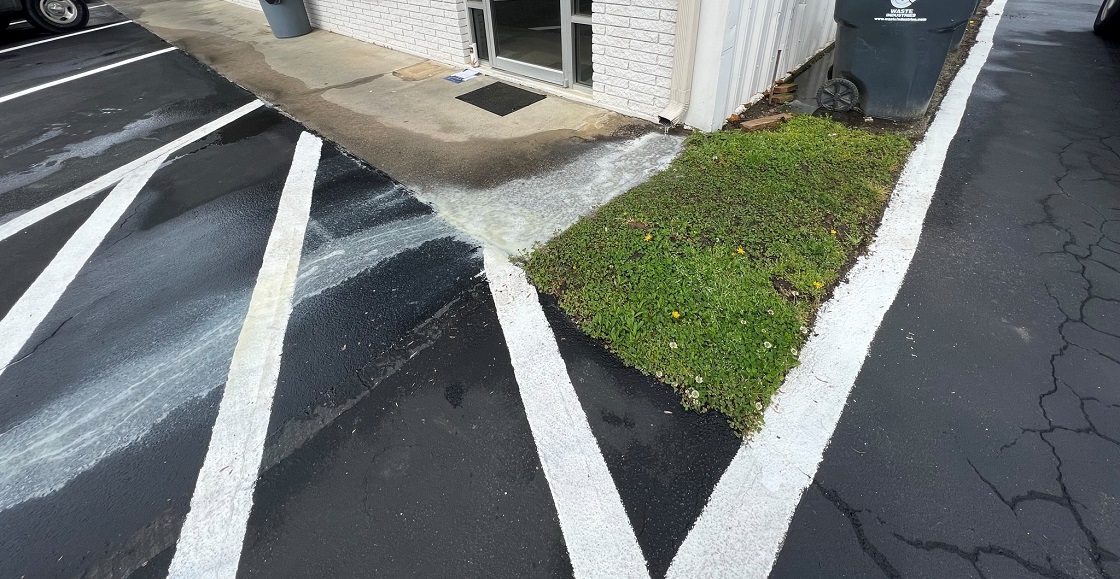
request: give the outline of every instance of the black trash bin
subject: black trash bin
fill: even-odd
[[[896,120],[914,119],[923,115],[928,107],[948,53],[961,36],[978,4],[976,0],[836,0],[835,19],[838,24],[832,80],[822,86],[818,96],[819,104],[826,109],[843,112],[857,106],[868,116]]]
[[[259,0],[273,34],[278,38],[288,38],[300,36],[310,33],[312,29],[309,20],[303,0]]]
[[[954,34],[954,38],[951,50],[954,50],[960,46],[968,29],[968,25],[959,27]],[[975,0],[975,4],[973,11],[970,15],[970,22],[972,17],[979,8],[980,2],[982,0]]]

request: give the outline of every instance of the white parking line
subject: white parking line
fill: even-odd
[[[309,133],[303,133],[297,144],[292,165],[282,192],[279,208],[264,254],[263,261],[234,354],[204,464],[199,474],[187,517],[179,537],[168,577],[232,578],[236,575],[262,457],[281,360],[285,334],[292,308],[292,300],[311,204],[312,192],[321,152],[321,139]]]
[[[484,252],[485,269],[534,441],[552,494],[575,577],[579,578],[598,577],[649,577],[646,562],[616,487],[574,389],[552,332],[534,290],[521,269],[510,263],[506,255],[487,248]]]
[[[93,253],[133,201],[152,175],[167,157],[160,156],[128,173],[69,240],[50,263],[28,288],[0,322],[0,376],[11,365],[18,354]]]
[[[802,350],[801,365],[792,370],[765,413],[765,427],[738,451],[675,557],[667,574],[667,578],[716,577],[763,578],[769,575],[803,492],[812,481],[881,322],[897,295],[915,253],[925,216],[939,181],[948,150],[960,126],[974,84],[988,57],[1007,0],[994,0],[968,58],[954,80],[926,136],[909,159],[867,255],[858,261],[845,283],[838,286],[834,297],[821,308],[814,335]]]
[[[220,129],[230,123],[263,106],[263,101],[255,100],[166,144],[140,158],[114,170],[107,174],[10,220],[0,224],[0,242],[65,208],[106,189],[140,166],[155,158],[167,155]]]
[[[105,4],[100,4],[98,5],[90,5],[86,6],[91,10],[95,10],[96,9],[110,7]],[[9,25],[27,24],[29,22],[26,20],[16,20],[9,22]]]
[[[132,23],[131,19],[98,27],[85,29],[77,32],[51,37],[10,48],[0,49],[0,54],[23,49],[29,47],[59,40],[85,34],[91,33],[126,24]],[[15,24],[26,21],[11,22],[11,24]]]
[[[116,68],[172,51],[177,50],[175,47],[170,47],[127,59],[121,61],[50,82],[0,97],[0,103],[6,102],[40,91]]]

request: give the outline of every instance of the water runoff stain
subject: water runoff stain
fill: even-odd
[[[63,169],[68,161],[75,159],[84,159],[93,158],[104,154],[112,148],[121,144],[140,140],[164,128],[190,120],[194,117],[189,110],[181,110],[176,107],[163,107],[146,115],[140,119],[129,123],[117,131],[93,136],[85,140],[73,143],[66,143],[57,149],[51,146],[51,141],[69,131],[73,130],[70,125],[61,123],[52,126],[44,133],[28,142],[3,152],[4,158],[41,145],[47,144],[46,150],[53,152],[44,159],[26,168],[0,175],[0,195],[25,187],[45,178]]]
[[[488,189],[429,188],[417,191],[421,198],[433,205],[444,219],[483,243],[513,254],[530,248],[536,243],[545,241],[597,207],[646,180],[656,172],[666,167],[681,151],[683,137],[651,133],[632,140],[596,144],[560,169],[537,175],[513,180]]]
[[[253,287],[172,306],[150,324],[158,331],[137,333],[143,341],[158,334],[158,343],[135,344],[133,351],[148,353],[138,357],[122,357],[117,363],[90,376],[32,416],[0,434],[0,511],[54,492],[113,453],[138,442],[185,403],[202,397],[223,385]],[[335,286],[340,285],[399,254],[438,239],[462,237],[453,227],[431,214],[390,222],[334,238],[313,216],[307,235],[317,238],[313,249],[305,250],[296,283],[294,306]],[[328,222],[374,201],[390,198],[381,205],[388,212],[398,203],[416,203],[411,197],[381,192],[333,206],[328,214],[317,217]]]

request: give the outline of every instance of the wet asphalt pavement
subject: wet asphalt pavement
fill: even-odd
[[[1120,119],[1120,47],[1087,33],[1093,3],[1011,0],[953,146],[911,272],[880,330],[814,483],[803,496],[772,575],[776,577],[1120,577]],[[540,457],[478,244],[451,226],[403,185],[326,142],[319,160],[260,470],[237,575],[267,577],[572,577],[572,555]],[[0,375],[0,577],[165,577],[172,564],[254,288],[303,126],[262,106],[170,152]],[[175,50],[0,104],[0,232],[6,223],[251,102],[255,97]],[[684,412],[670,390],[620,364],[576,328],[550,300],[542,299],[544,316],[652,577],[662,577],[740,444],[719,416]],[[0,54],[0,96],[167,47],[136,24],[123,25]],[[5,317],[110,194],[106,187],[0,241],[0,315]],[[0,50],[44,38],[18,24],[0,39]],[[123,18],[109,7],[95,9],[91,27],[119,22]]]
[[[1089,32],[1099,1],[1010,0],[997,33],[994,49],[979,78],[929,212],[917,254],[902,289],[883,322],[815,480],[801,500],[772,577],[1120,577],[1120,44],[1104,41]]]
[[[392,178],[325,142],[318,168],[258,484],[242,550],[239,576],[572,576],[565,539],[533,439],[475,242],[451,227]],[[302,126],[264,106],[170,152],[0,376],[0,577],[163,577],[167,574],[210,439],[226,377]],[[0,226],[249,103],[254,97],[175,50],[0,104]],[[661,576],[738,445],[719,416],[685,413],[673,394],[614,361],[549,304],[547,311],[573,382],[652,571]],[[132,23],[0,54],[1,96],[167,47],[164,42]],[[109,194],[104,188],[0,241],[0,315],[6,315]],[[1,50],[44,38],[17,25],[0,43]],[[124,20],[108,7],[94,11],[93,28]]]

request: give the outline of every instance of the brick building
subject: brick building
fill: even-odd
[[[452,65],[468,65],[475,50],[484,71],[560,95],[653,121],[684,123],[703,130],[714,130],[735,108],[765,91],[776,76],[797,67],[827,46],[836,31],[831,16],[835,0],[305,0],[313,26]],[[230,0],[236,3],[259,9],[258,0]]]

